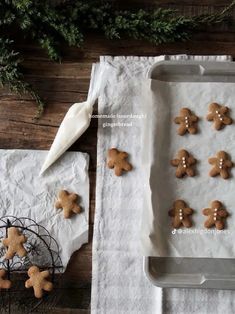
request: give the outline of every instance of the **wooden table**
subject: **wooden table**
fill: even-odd
[[[47,107],[41,119],[35,122],[34,118],[36,107],[35,103],[27,96],[19,97],[4,89],[0,91],[0,148],[35,149],[49,149],[65,113],[74,102],[85,101],[89,85],[91,67],[92,63],[98,61],[100,55],[134,55],[153,56],[163,54],[176,54],[180,53],[205,55],[224,54],[235,56],[235,26],[220,25],[209,29],[205,32],[198,32],[190,42],[154,46],[145,42],[129,40],[109,41],[100,36],[93,34],[88,35],[83,48],[79,49],[63,47],[64,59],[62,65],[49,61],[44,51],[34,46],[23,44],[22,48],[25,52],[24,70],[27,79],[47,102]],[[89,313],[91,288],[92,250],[92,235],[94,219],[95,201],[96,159],[97,125],[97,121],[92,119],[91,126],[86,132],[69,150],[88,152],[91,158],[89,171],[91,191],[90,192],[90,230],[89,243],[73,254],[68,267],[62,281],[62,297],[51,313]],[[216,11],[231,1],[219,0],[190,1],[186,0],[176,1],[161,0],[157,1],[145,0],[126,1],[125,6],[134,7],[146,7],[150,5],[159,4],[163,7],[173,7],[186,14],[195,14]],[[235,8],[232,15],[235,16]]]

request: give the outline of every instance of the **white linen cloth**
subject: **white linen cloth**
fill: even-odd
[[[140,148],[141,142],[142,119],[146,118],[144,114],[144,104],[140,104],[138,100],[141,92],[141,80],[146,77],[147,72],[153,63],[170,58],[165,56],[155,57],[111,57],[107,56],[100,59],[100,69],[108,63],[110,67],[107,83],[99,99],[98,112],[100,116],[98,124],[97,169],[96,200],[95,223],[94,227],[93,250],[92,291],[91,310],[93,314],[125,314],[129,313],[140,314],[160,314],[163,310],[167,313],[203,313],[203,307],[195,295],[209,303],[204,305],[207,310],[211,308],[214,313],[219,313],[223,306],[222,304],[218,307],[218,297],[226,294],[226,292],[222,292],[186,290],[167,290],[167,302],[162,307],[162,289],[155,287],[149,283],[143,272],[143,258],[141,254],[140,238],[142,213],[142,193]],[[107,169],[105,162],[107,150],[112,147],[116,147],[129,153],[131,162],[135,170],[121,177],[116,177],[111,169]],[[171,59],[178,59],[221,60],[230,60],[229,57],[191,56],[172,56]],[[122,119],[116,115],[130,115]],[[220,302],[231,307],[231,303],[226,302]],[[230,291],[226,295],[230,296]],[[96,79],[95,75],[92,80]]]
[[[89,226],[88,222],[89,212],[89,180],[88,173],[89,157],[87,153],[73,152],[68,152],[61,157],[56,164],[51,167],[43,177],[38,177],[40,166],[45,158],[47,151],[30,150],[0,150],[0,188],[1,192],[0,201],[0,217],[7,216],[15,216],[18,218],[24,217],[33,219],[38,224],[46,228],[51,236],[57,241],[60,250],[59,252],[62,262],[65,269],[72,253],[80,248],[83,244],[88,242],[88,230]],[[70,219],[64,219],[62,211],[55,209],[54,204],[57,198],[57,195],[61,188],[80,195],[79,203],[82,209],[81,214],[75,215]]]

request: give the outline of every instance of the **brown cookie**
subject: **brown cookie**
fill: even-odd
[[[232,124],[233,120],[228,116],[229,110],[229,108],[225,106],[220,105],[217,103],[211,103],[209,106],[209,112],[207,116],[207,120],[209,121],[213,121],[214,123],[214,128],[217,130],[219,130],[223,128],[224,126]]]
[[[177,124],[179,124],[179,127],[177,133],[182,136],[183,135],[187,132],[191,134],[196,134],[198,130],[197,127],[198,118],[197,116],[193,114],[191,110],[187,108],[182,108],[180,111],[180,115],[176,117],[175,116],[174,122]]]
[[[209,158],[208,161],[214,167],[210,170],[209,175],[212,177],[219,175],[224,179],[228,179],[230,175],[230,170],[233,166],[233,164],[229,157],[227,153],[223,151],[219,151],[216,156],[216,157]]]
[[[29,288],[33,287],[34,291],[34,294],[36,298],[42,298],[43,294],[43,291],[51,291],[53,288],[53,284],[49,281],[47,279],[50,275],[49,271],[48,270],[40,272],[39,268],[36,266],[31,266],[28,271],[28,276],[30,277],[25,283],[25,287],[28,288]]]
[[[194,166],[196,163],[196,159],[190,154],[185,150],[184,151],[183,149],[178,151],[176,159],[171,160],[171,165],[177,168],[175,173],[177,178],[181,178],[186,175],[190,176],[191,177],[195,176],[195,173]]]
[[[193,209],[189,208],[185,202],[186,201],[180,200],[176,200],[173,204],[173,208],[168,212],[169,216],[173,218],[172,222],[172,226],[177,229],[183,226],[187,228],[190,228],[192,225],[191,216],[193,213]]]
[[[73,214],[77,214],[81,212],[81,208],[80,207],[77,203],[78,199],[78,195],[74,193],[69,193],[69,192],[65,190],[61,190],[58,195],[58,199],[55,204],[56,209],[63,209],[64,217],[65,219],[70,218]]]
[[[4,269],[0,269],[0,289],[9,289],[11,286],[11,281],[6,279],[5,280],[6,276],[6,271]]]
[[[228,216],[229,215],[228,213],[223,207],[221,202],[217,200],[216,200],[211,203],[211,208],[207,208],[203,209],[203,215],[208,216],[208,217],[204,224],[205,228],[210,228],[214,226],[216,227],[216,229],[220,230],[224,229],[225,221],[224,221]]]
[[[113,148],[108,150],[108,157],[107,164],[108,168],[112,169],[114,168],[115,175],[120,176],[122,175],[123,171],[131,171],[132,169],[132,165],[126,160],[128,157],[128,153],[117,150],[119,149]]]
[[[5,259],[9,259],[13,258],[15,254],[16,254],[21,257],[25,256],[27,253],[23,245],[27,240],[27,238],[22,234],[20,232],[17,228],[13,227],[11,227],[7,229],[8,233],[7,238],[3,239],[2,242],[5,247],[7,247],[7,251],[5,255]]]

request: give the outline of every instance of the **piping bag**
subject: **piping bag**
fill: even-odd
[[[90,85],[87,99],[85,102],[77,103],[73,104],[68,111],[65,116],[59,128],[52,145],[45,160],[41,169],[40,174],[41,175],[68,149],[86,130],[89,127],[93,110],[93,107],[106,81],[107,75],[105,77],[105,71],[108,65],[100,67],[99,63],[95,63],[92,67],[91,77],[92,79]]]

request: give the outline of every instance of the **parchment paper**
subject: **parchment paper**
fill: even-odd
[[[88,221],[89,199],[89,184],[88,171],[89,157],[87,154],[78,152],[68,152],[61,157],[56,164],[51,167],[43,177],[39,177],[39,170],[48,151],[22,150],[0,150],[0,216],[11,215],[18,217],[27,217],[33,219],[40,225],[44,226],[49,232],[51,236],[55,238],[59,245],[60,249],[60,255],[64,267],[66,267],[72,253],[80,248],[82,244],[88,242]],[[54,204],[59,190],[64,189],[79,194],[80,198],[79,202],[83,210],[81,214],[75,215],[70,219],[64,219],[62,211],[54,209]]]
[[[211,168],[207,159],[214,156],[219,150],[224,150],[230,154],[231,158],[235,163],[235,123],[218,132],[214,130],[212,124],[206,120],[209,103],[214,102],[227,105],[231,110],[231,116],[235,121],[235,83],[161,82],[153,79],[150,83],[151,92],[148,100],[151,104],[148,109],[151,114],[149,139],[150,146],[146,143],[146,151],[149,147],[150,152],[144,157],[152,164],[151,169],[146,169],[146,177],[150,176],[150,184],[149,191],[151,198],[146,197],[146,211],[144,215],[143,240],[146,255],[155,256],[207,257],[228,258],[235,257],[235,168],[231,171],[232,177],[228,181],[218,177],[212,178],[207,174]],[[173,230],[171,226],[171,219],[168,215],[168,211],[172,206],[173,201],[180,198],[185,200],[196,211],[193,215],[194,228]],[[202,213],[203,208],[209,207],[211,201],[217,199],[223,203],[230,215],[227,220],[226,229],[222,231],[206,230],[203,225],[206,218]],[[175,168],[170,165],[170,160],[174,158],[180,148],[184,148],[194,155],[198,162],[196,167],[198,175],[192,178],[176,179],[175,174]],[[194,135],[178,136],[177,131],[178,126],[173,121],[174,117],[178,116],[181,107],[187,107],[194,111],[199,118],[199,133]],[[154,136],[150,135],[152,131]]]

